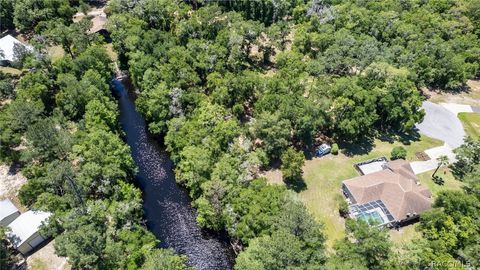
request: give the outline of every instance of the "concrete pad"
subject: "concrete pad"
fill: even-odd
[[[364,175],[370,174],[375,172],[382,171],[383,169],[382,165],[386,164],[388,162],[384,161],[376,161],[369,163],[358,166],[358,167]]]
[[[473,112],[473,110],[471,106],[469,105],[458,104],[452,103],[440,103],[440,105],[441,105],[456,115],[458,115],[458,113],[465,112]]]
[[[429,171],[434,170],[437,166],[438,164],[436,160],[429,160],[427,161],[421,161],[411,162],[410,164],[415,174],[420,174]]]
[[[443,155],[448,157],[449,158],[449,162],[455,162],[456,160],[455,153],[454,155],[453,150],[449,145],[445,144],[442,146],[433,148],[426,150],[425,151],[426,154],[433,160],[438,158]]]
[[[453,112],[440,105],[427,101],[422,103],[422,107],[425,111],[425,116],[423,122],[418,124],[415,126],[419,132],[427,136],[441,140],[445,142],[453,148],[456,148],[463,144],[466,135],[461,122]]]

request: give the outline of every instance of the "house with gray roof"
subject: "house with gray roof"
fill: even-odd
[[[8,199],[6,199],[0,201],[0,226],[6,226],[8,225],[19,216],[20,216],[20,213],[16,206]]]
[[[9,65],[16,60],[16,53],[17,47],[20,48],[24,51],[32,51],[33,49],[32,47],[28,45],[23,43],[17,39],[10,35],[7,35],[1,38],[0,39],[0,66],[7,66]]]
[[[46,238],[40,234],[39,230],[42,224],[46,222],[51,215],[50,213],[39,211],[34,211],[30,210],[22,214],[11,223],[8,226],[11,230],[8,237],[13,246],[22,254],[27,254],[46,240]]]

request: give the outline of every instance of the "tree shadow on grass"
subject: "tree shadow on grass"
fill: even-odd
[[[413,142],[417,142],[421,140],[421,136],[420,134],[416,128],[415,128],[408,132],[389,131],[380,133],[379,133],[377,137],[380,140],[384,142],[395,143],[393,142],[398,141],[405,145],[409,145]]]
[[[361,155],[368,154],[373,149],[374,145],[374,138],[365,137],[357,141],[351,142],[339,142],[339,146],[343,154],[349,157],[357,155]]]
[[[284,181],[287,188],[292,190],[298,193],[307,189],[307,186],[304,180],[300,177],[295,177],[297,178],[293,178],[285,179]]]

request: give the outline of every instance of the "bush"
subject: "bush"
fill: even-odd
[[[401,159],[405,159],[407,154],[407,150],[404,147],[400,146],[396,146],[398,147],[394,147],[391,152],[391,160]]]
[[[348,217],[349,211],[349,206],[347,202],[343,196],[341,195],[337,195],[336,198],[337,203],[338,207],[339,214],[340,216],[345,218]]]
[[[335,143],[332,145],[331,152],[333,155],[337,155],[339,151],[339,149],[338,144]]]

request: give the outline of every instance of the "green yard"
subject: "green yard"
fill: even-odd
[[[462,186],[462,182],[456,180],[448,168],[440,168],[436,175],[437,175],[443,178],[445,182],[444,185],[440,185],[436,184],[432,181],[432,175],[434,171],[427,172],[417,175],[422,185],[424,185],[428,187],[432,193],[434,198],[435,198],[438,193],[445,190],[459,190]]]
[[[464,127],[466,134],[470,136],[475,139],[476,139],[480,138],[480,114],[478,113],[460,113],[459,112],[458,117],[461,121]]]
[[[307,186],[305,191],[300,193],[301,198],[306,204],[309,210],[321,221],[325,224],[325,231],[327,235],[327,246],[332,247],[334,241],[341,238],[344,234],[344,219],[339,216],[335,197],[340,194],[341,182],[346,179],[358,176],[358,174],[352,165],[358,162],[382,156],[389,158],[391,149],[396,146],[404,146],[407,150],[407,160],[415,160],[415,153],[421,151],[434,147],[442,145],[441,141],[427,137],[422,136],[409,141],[408,138],[396,138],[396,140],[390,141],[375,140],[373,143],[365,145],[355,145],[343,146],[343,151],[337,156],[331,155],[306,161],[304,168],[304,178]]]
[[[6,73],[14,75],[18,75],[21,74],[22,71],[21,70],[10,67],[0,67],[0,72]]]

